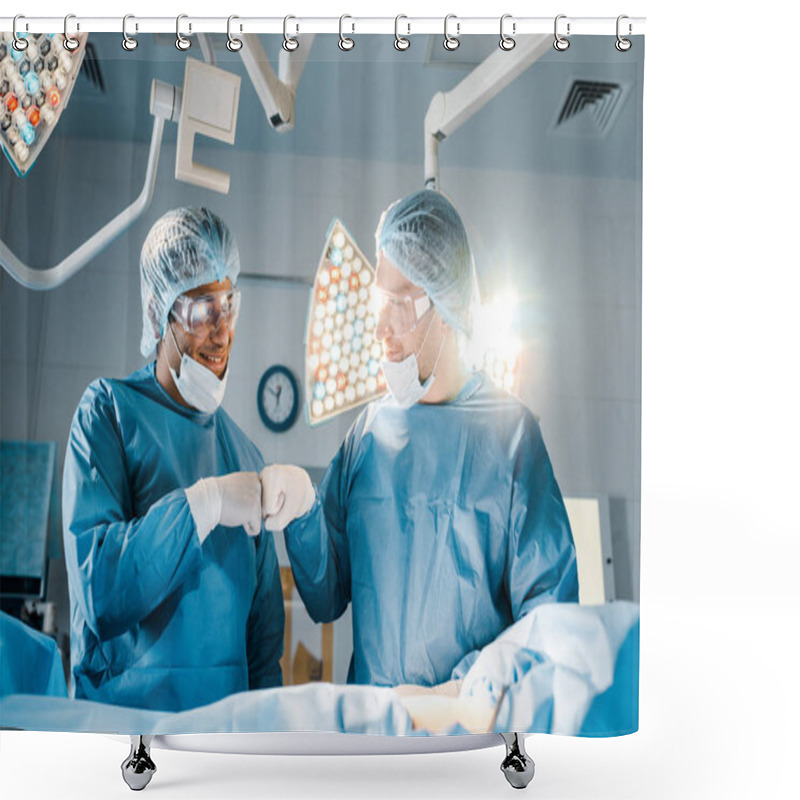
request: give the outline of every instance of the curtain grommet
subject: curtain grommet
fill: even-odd
[[[345,14],[340,17],[339,24],[339,39],[338,46],[343,51],[348,51],[352,50],[355,44],[354,40],[349,37],[345,37],[343,31],[343,24],[345,19],[352,19],[351,15]],[[352,26],[352,33],[355,29],[354,23]]]
[[[68,24],[70,19],[76,19],[76,14],[67,14],[64,19],[64,28],[63,32],[64,38],[64,48],[69,52],[74,52],[80,45],[79,40],[70,35],[68,31]]]
[[[176,19],[176,40],[175,45],[178,50],[185,51],[191,47],[191,41],[180,33],[180,23],[182,19],[188,18],[188,14],[179,14]]]
[[[123,37],[121,45],[126,51],[130,52],[134,50],[138,47],[138,41],[136,38],[128,36],[127,31],[127,21],[130,19],[135,19],[134,15],[130,14],[126,14],[123,18],[122,25],[122,35]],[[136,27],[138,31],[138,23]]]
[[[569,48],[570,44],[568,39],[560,34],[558,29],[560,20],[568,17],[564,14],[560,14],[555,17],[554,26],[554,39],[553,48],[560,52],[563,52]],[[567,36],[569,36],[571,31],[571,25],[568,21],[567,26]]]
[[[616,49],[621,52],[628,52],[632,46],[631,40],[621,36],[621,20],[630,18],[626,15],[621,15],[617,18],[616,25],[616,36],[617,40],[615,44]],[[630,35],[632,31],[632,27],[630,23],[628,25],[628,35]]]
[[[12,46],[17,52],[21,52],[27,49],[29,43],[27,39],[18,35],[17,28],[18,20],[27,18],[23,15],[19,14],[14,16],[12,26],[12,36],[13,34]]]
[[[406,15],[400,14],[395,19],[395,36],[394,47],[399,51],[406,51],[410,46],[410,39],[406,37],[410,34],[410,24],[407,22],[407,36],[405,37],[400,36],[399,31],[399,21],[402,19],[407,19]]]
[[[499,47],[504,51],[508,52],[514,49],[516,42],[513,36],[506,34],[504,30],[504,24],[506,19],[512,19],[512,14],[503,14],[500,20],[500,38]],[[512,21],[512,34],[516,33],[516,24]]]
[[[231,25],[232,21],[240,18],[235,15],[229,15],[227,22],[227,35],[226,48],[233,53],[239,52],[243,46],[242,40],[233,36],[231,32]]]
[[[460,32],[460,25],[455,14],[449,14],[445,16],[444,25],[444,34],[443,47],[450,52],[457,50],[460,45],[460,41],[457,36]],[[449,35],[448,24],[451,19],[456,19],[456,36]]]
[[[283,39],[282,46],[285,51],[290,53],[296,51],[299,46],[299,42],[297,38],[289,35],[288,30],[288,22],[297,18],[291,15],[284,16],[283,29]]]

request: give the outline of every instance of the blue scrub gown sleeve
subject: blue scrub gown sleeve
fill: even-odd
[[[63,487],[63,516],[65,557],[70,585],[88,625],[100,640],[108,640],[132,628],[159,606],[201,563],[201,546],[183,489],[173,490],[152,505],[144,516],[135,517],[126,467],[125,451],[115,417],[113,401],[103,381],[90,384],[74,416],[65,456]]]
[[[516,454],[513,479],[505,578],[505,584],[514,622],[541,603],[555,601],[566,602],[578,602],[577,564],[574,543],[565,507],[538,424],[530,413],[526,411],[520,443]]]
[[[349,552],[346,535],[346,502],[349,483],[348,470],[350,446],[352,430],[330,464],[317,491],[314,504],[309,512],[288,525],[285,531],[285,541],[296,585],[311,618],[316,622],[329,622],[338,618],[346,609],[351,597]]]
[[[247,653],[249,684],[250,690],[282,686],[282,675],[280,661],[283,650],[285,614],[278,562],[271,533],[262,531],[255,541],[256,555],[257,585],[247,623]]]
[[[539,604],[547,602],[578,602],[577,564],[573,539],[565,507],[539,427],[533,416],[526,410],[520,423],[513,459],[514,466],[507,538],[506,559],[503,582],[512,616],[512,622],[516,622]],[[481,651],[473,650],[461,659],[451,674],[452,680],[463,679]]]

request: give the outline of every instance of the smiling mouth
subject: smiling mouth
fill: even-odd
[[[220,376],[225,370],[227,363],[227,356],[223,354],[216,355],[212,354],[198,353],[199,356],[203,364],[218,376]]]

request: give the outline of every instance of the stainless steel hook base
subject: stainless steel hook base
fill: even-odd
[[[512,787],[522,789],[526,787],[534,777],[535,769],[535,764],[525,751],[523,734],[515,733],[502,733],[506,749],[506,757],[501,764],[501,770]]]
[[[150,756],[150,746],[153,736],[147,736],[131,735],[131,748],[129,756],[121,763],[122,776],[126,783],[132,790],[137,791],[144,789],[150,782],[157,769]]]

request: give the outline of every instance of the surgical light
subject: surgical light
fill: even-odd
[[[521,344],[515,333],[517,300],[513,292],[508,291],[497,295],[493,301],[481,305],[475,312],[473,323],[473,334],[464,354],[467,363],[474,369],[482,369],[495,384],[513,394],[517,394],[519,389],[519,367]]]
[[[374,270],[340,221],[334,218],[329,228],[310,298],[307,322],[305,392],[309,425],[314,426],[383,395],[387,389],[380,365],[382,348],[375,338],[376,319],[370,308],[370,291],[375,275]]]
[[[87,34],[76,34],[70,38],[77,41],[77,47],[71,51],[64,47],[64,34],[17,33],[18,37],[27,40],[27,47],[20,51],[13,47],[13,33],[5,32],[0,35],[0,145],[18,176],[24,177],[32,167],[58,122],[68,102],[85,54]]]

